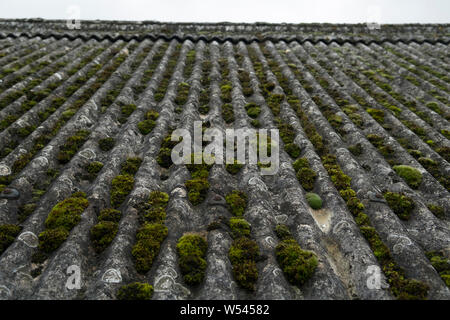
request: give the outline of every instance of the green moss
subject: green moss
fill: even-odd
[[[186,234],[180,238],[177,244],[177,250],[179,257],[179,266],[185,282],[190,285],[196,285],[202,282],[206,268],[206,260],[205,260],[207,248],[207,243],[204,237],[198,234]]]
[[[421,172],[417,169],[406,165],[397,165],[399,166],[394,166],[393,168],[399,176],[405,180],[405,181],[411,188],[416,189],[419,187],[422,181],[422,176]]]
[[[144,221],[152,223],[160,223],[165,220],[166,216],[166,213],[163,207],[153,207],[151,208],[146,210],[143,216]]]
[[[258,128],[262,127],[261,126],[261,124],[259,120],[255,119],[253,120],[251,120],[250,123],[253,127]]]
[[[2,254],[14,241],[17,236],[20,232],[22,228],[20,226],[12,224],[4,224],[0,225],[0,254]]]
[[[306,199],[310,207],[316,210],[321,208],[322,206],[322,200],[319,195],[318,195],[314,193],[307,193],[306,195]]]
[[[113,240],[118,230],[118,223],[110,221],[101,221],[95,225],[91,230],[91,241],[92,239],[94,249],[98,252],[102,252]]]
[[[235,279],[239,286],[248,290],[253,291],[255,288],[255,284],[258,278],[258,271],[256,265],[256,261],[259,257],[259,247],[255,241],[245,237],[241,237],[233,241],[233,242],[229,250],[229,257],[231,262],[233,266],[233,274]]]
[[[233,107],[231,104],[227,103],[222,106],[222,116],[225,122],[228,123],[232,123],[234,120],[234,112]]]
[[[159,252],[161,244],[167,236],[168,232],[167,227],[162,224],[158,223],[145,223],[137,232],[136,237],[137,241],[132,250],[132,254],[135,260],[135,264],[136,270],[140,273],[144,273],[148,272],[151,268],[153,262]]]
[[[412,199],[408,197],[401,193],[387,192],[383,194],[389,206],[400,219],[405,220],[409,220],[411,213],[415,206],[415,205]]]
[[[437,218],[442,219],[445,217],[444,208],[441,206],[439,206],[434,204],[431,204],[427,205],[428,208]]]
[[[208,104],[207,104],[200,106],[198,110],[199,110],[200,114],[205,115],[209,113],[209,109],[210,109]]]
[[[384,139],[382,137],[375,134],[369,134],[368,133],[367,138],[375,147],[379,148],[384,146]]]
[[[232,90],[232,88],[231,84],[225,83],[227,84],[222,85],[220,89],[221,89],[221,97],[222,101],[226,103],[230,103],[232,100],[231,94]]]
[[[450,263],[449,259],[445,258],[444,254],[442,252],[436,251],[431,251],[426,253],[427,258],[429,259],[432,265],[436,270],[439,273],[445,272],[446,274],[450,269]]]
[[[131,103],[132,104],[127,104],[120,107],[120,111],[121,111],[123,117],[128,118],[136,109],[136,105]]]
[[[241,164],[236,160],[235,159],[233,164],[226,164],[225,167],[227,171],[231,174],[235,175],[236,174],[242,169],[243,165]]]
[[[165,168],[168,169],[172,164],[171,154],[172,150],[168,148],[161,148],[158,155],[157,160],[157,161],[160,166]]]
[[[312,169],[308,167],[305,167],[298,170],[296,176],[297,174],[297,179],[298,179],[302,186],[306,191],[310,191],[314,188],[314,184],[316,179],[316,173]]]
[[[58,227],[53,229],[48,229],[44,231],[39,234],[39,250],[45,253],[50,253],[54,251],[66,240],[69,235],[69,231],[62,227]]]
[[[249,237],[250,235],[250,224],[244,219],[235,217],[231,217],[229,221],[229,225],[231,230],[232,237],[235,239],[242,237]]]
[[[308,158],[298,158],[293,164],[293,169],[294,167],[295,171],[298,171],[303,168],[309,168],[309,163],[307,159]]]
[[[171,154],[172,148],[176,145],[181,141],[183,141],[181,137],[178,142],[176,141],[171,141],[171,132],[169,132],[169,134],[163,139],[159,153],[157,159],[158,164],[163,167],[165,168],[169,168],[173,163],[172,164]]]
[[[430,102],[426,104],[427,107],[432,110],[439,114],[442,114],[442,112],[437,102]]]
[[[249,103],[245,105],[245,109],[249,117],[256,119],[259,115],[261,111],[261,109],[257,104],[253,103]]]
[[[364,226],[360,228],[361,232],[363,235],[368,241],[376,258],[380,261],[382,262],[386,262],[390,260],[391,258],[390,252],[386,245],[383,243],[378,234],[374,228],[370,226]]]
[[[25,221],[34,211],[36,209],[37,205],[36,203],[28,203],[19,207],[18,212],[18,222],[21,223]]]
[[[441,131],[442,135],[443,135],[448,139],[450,139],[450,130],[442,129]]]
[[[112,181],[111,188],[111,199],[110,199],[112,207],[117,207],[121,205],[133,188],[134,182],[134,177],[128,174],[123,175],[119,175],[115,177]]]
[[[424,300],[427,298],[429,287],[428,285],[422,282],[415,279],[402,279],[401,284],[397,297],[400,300]]]
[[[301,149],[294,143],[289,143],[285,145],[285,151],[294,159],[299,157],[301,152]]]
[[[125,162],[121,164],[121,174],[125,174],[134,175],[136,174],[142,162],[142,159],[138,157],[130,157],[132,158],[127,158]]]
[[[165,208],[167,205],[169,200],[169,196],[167,193],[159,191],[152,191],[150,194],[148,203],[153,206],[160,206]]]
[[[348,146],[348,149],[353,155],[358,156],[362,154],[363,148],[362,150],[362,146],[359,142],[358,144],[350,146],[349,148]]]
[[[418,162],[426,168],[428,168],[433,167],[438,165],[437,162],[429,158],[425,157],[419,157],[418,160]]]
[[[280,114],[280,108],[281,104],[285,98],[284,94],[270,94],[267,100],[268,105],[274,115],[277,116]]]
[[[98,143],[101,150],[106,152],[107,151],[111,150],[114,147],[115,143],[115,139],[110,137],[106,138],[100,139]]]
[[[288,227],[284,224],[278,224],[275,229],[275,232],[278,238],[282,240],[288,239],[292,238],[292,235]]]
[[[67,231],[70,231],[74,226],[78,224],[81,219],[81,215],[88,206],[89,204],[88,200],[83,197],[75,195],[60,202],[53,207],[46,220],[45,223],[46,228],[51,229],[55,229],[61,227]]]
[[[142,133],[140,134],[146,135],[150,133],[153,129],[155,127],[156,123],[154,120],[148,119],[146,120],[144,120],[138,123],[138,130]]]
[[[102,221],[119,222],[122,216],[122,215],[121,211],[115,209],[109,208],[108,208],[101,210],[97,220]]]
[[[299,286],[303,285],[313,275],[318,264],[317,257],[314,252],[302,250],[293,238],[280,241],[275,250],[276,258],[288,281],[292,284]]]
[[[188,83],[182,82],[178,85],[178,90],[177,95],[175,99],[175,103],[180,106],[185,104],[187,102],[190,86]]]
[[[97,161],[92,161],[94,162],[90,162],[85,168],[88,174],[87,176],[88,180],[93,181],[96,177],[99,172],[100,172],[104,165],[101,162]]]
[[[197,178],[199,179],[193,179],[186,181],[185,185],[188,191],[188,198],[189,200],[194,206],[199,204],[203,202],[206,197],[208,189],[209,189],[209,183],[206,179],[202,178]]]
[[[120,300],[150,300],[152,296],[153,292],[153,287],[150,285],[146,283],[135,282],[127,285],[122,286],[118,291],[117,294],[117,299]]]
[[[57,158],[59,162],[64,164],[70,161],[70,160],[75,154],[78,150],[85,142],[89,136],[90,132],[85,130],[81,130],[76,133],[76,134],[72,136],[67,139],[64,145],[60,146],[60,150],[57,156]]]
[[[247,206],[247,198],[246,194],[238,190],[233,190],[232,192],[228,194],[225,198],[228,205],[232,214],[238,217],[244,216],[243,215]]]
[[[369,108],[365,110],[371,115],[373,119],[380,123],[384,123],[384,111],[379,109]]]

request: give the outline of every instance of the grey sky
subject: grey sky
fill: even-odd
[[[0,5],[0,18],[24,18],[37,17],[51,19],[66,19],[76,12],[68,9],[72,6],[77,6],[80,11],[80,18],[88,20],[95,19],[118,20],[150,20],[184,22],[253,22],[257,21],[274,22],[289,22],[293,23],[308,22],[353,23],[363,22],[396,23],[450,23],[450,0],[311,0],[307,1],[301,0],[174,0],[61,0],[54,1],[48,0],[33,1],[21,0],[7,1],[1,0]]]

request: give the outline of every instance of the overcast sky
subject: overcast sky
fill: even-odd
[[[112,20],[151,20],[181,22],[253,22],[257,21],[272,22],[289,22],[293,23],[308,22],[350,23],[367,22],[392,23],[450,23],[450,0],[306,0],[159,0],[41,0],[37,1],[25,0],[0,0],[0,18],[25,18],[36,17],[53,19],[79,18],[83,20],[101,19]]]

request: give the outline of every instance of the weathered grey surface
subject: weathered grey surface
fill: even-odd
[[[265,48],[280,68],[295,96],[299,98],[303,109],[325,141],[365,206],[365,212],[397,263],[406,270],[406,276],[425,281],[430,287],[429,299],[450,299],[450,291],[424,254],[438,249],[450,256],[450,195],[447,189],[398,143],[404,138],[425,156],[435,160],[441,175],[450,176],[450,166],[446,159],[389,112],[385,112],[385,122],[393,128],[389,132],[360,107],[365,128],[357,127],[307,67],[313,65],[320,77],[352,104],[358,104],[351,96],[356,93],[378,108],[388,110],[342,71],[354,68],[367,69],[386,68],[396,77],[384,80],[408,99],[417,100],[417,110],[430,117],[432,126],[392,97],[388,101],[399,108],[406,119],[422,127],[439,147],[450,147],[450,142],[441,131],[450,129],[448,119],[427,107],[425,102],[435,101],[448,116],[450,106],[430,95],[432,89],[448,101],[450,97],[448,43],[449,25],[423,25],[383,26],[380,31],[369,31],[365,25],[169,24],[150,22],[82,22],[83,28],[77,31],[66,29],[63,21],[0,20],[0,102],[16,90],[21,90],[50,70],[56,71],[34,88],[34,92],[52,87],[53,83],[63,80],[47,97],[28,110],[20,110],[25,96],[20,96],[0,110],[0,121],[15,113],[19,117],[0,132],[0,150],[16,143],[10,153],[0,158],[0,176],[8,176],[19,157],[33,149],[35,139],[54,125],[112,63],[109,53],[125,54],[125,60],[31,160],[9,183],[21,193],[18,200],[0,199],[0,224],[20,224],[23,229],[15,240],[0,256],[0,299],[115,299],[119,286],[136,281],[151,283],[154,288],[154,299],[393,299],[385,275],[381,275],[381,288],[368,288],[369,268],[380,265],[329,176],[293,109],[284,101],[281,106],[280,118],[295,130],[295,142],[317,175],[314,191],[322,197],[325,206],[319,211],[310,209],[289,157],[280,140],[280,169],[272,176],[263,176],[257,165],[246,164],[237,175],[230,175],[222,164],[212,166],[208,179],[210,186],[205,202],[195,207],[189,202],[185,183],[191,176],[185,165],[179,165],[164,169],[156,161],[161,143],[171,128],[185,128],[192,134],[194,121],[208,121],[223,133],[227,129],[252,128],[244,106],[251,101],[261,106],[260,122],[263,129],[276,128],[276,120],[262,94],[249,50],[254,50],[268,80],[275,84],[274,93],[284,93],[261,48]],[[234,279],[228,253],[232,240],[226,221],[232,216],[224,197],[235,188],[248,194],[248,206],[243,217],[251,224],[251,236],[259,246],[262,257],[257,264],[259,275],[254,293],[243,290]],[[138,274],[131,252],[140,223],[137,207],[154,190],[166,191],[170,196],[165,223],[170,231],[148,274]],[[85,191],[90,204],[68,238],[44,263],[40,274],[32,276],[36,266],[30,261],[51,208],[75,191]],[[96,254],[90,239],[90,230],[96,224],[99,211],[110,206],[111,181],[120,171],[121,163],[134,155],[144,160],[136,175],[133,190],[121,206],[122,217],[116,237],[104,252]],[[300,247],[317,253],[319,264],[312,278],[300,288],[288,283],[273,253],[278,242],[274,229],[279,222],[288,225]],[[204,233],[208,243],[206,275],[201,285],[192,288],[184,282],[178,264],[177,241],[186,232]],[[420,189],[412,189],[397,175],[385,158],[365,137],[369,134],[378,134],[392,147],[398,160],[419,169],[424,176]],[[387,190],[404,193],[414,199],[416,206],[409,221],[401,221],[385,202],[372,202],[373,196]],[[145,34],[186,37],[183,41],[164,98],[158,103],[154,97],[179,42],[175,40],[134,39]],[[226,59],[232,88],[233,123],[225,123],[222,114],[220,59]],[[92,133],[68,164],[57,162],[58,148],[79,129],[88,129]],[[18,222],[19,207],[29,202],[36,184],[47,179],[47,169],[58,169],[58,174],[46,188],[31,216],[22,223]],[[38,115],[52,104],[53,97],[63,97],[66,90],[95,64],[102,67],[43,122]],[[202,63],[207,60],[211,61],[209,114],[201,115],[198,110],[202,86]],[[316,94],[342,119],[345,137],[335,131],[312,98]],[[444,76],[424,71],[421,77],[401,65],[407,61],[385,49],[390,48]],[[146,137],[136,127],[150,109],[160,112],[155,127]],[[168,48],[139,95],[136,90],[160,48],[167,43]],[[93,182],[82,179],[84,168],[92,160],[104,162],[104,167]],[[77,265],[81,271],[81,289],[67,289],[68,266]],[[190,84],[188,100],[178,114],[175,100],[180,82]],[[240,69],[249,72],[253,94],[246,98],[238,75]],[[106,49],[70,77],[69,71],[98,48]],[[123,85],[115,101],[102,113],[102,100],[119,85]],[[186,56],[190,50],[196,50],[192,75],[185,79]],[[98,140],[106,137],[115,138],[115,147],[106,153],[99,148]],[[121,124],[121,104],[135,104],[138,108]],[[292,72],[289,63],[297,66],[312,91],[306,91]],[[434,202],[444,208],[444,219],[438,219],[426,206]],[[365,151],[358,158],[349,152],[348,147],[359,142]],[[395,43],[397,39],[437,40],[441,43]],[[37,126],[27,137],[19,137],[16,131],[31,125]],[[357,74],[377,93],[383,90],[362,74]],[[42,62],[50,63],[29,77],[28,70]],[[152,47],[137,67],[132,64],[147,47]],[[344,39],[343,44],[315,42],[321,40]],[[86,37],[51,39],[50,34]],[[220,228],[208,231],[208,224],[220,221]],[[27,60],[33,61],[10,72],[5,71]],[[309,41],[276,42],[294,37]],[[385,39],[385,44],[357,42]],[[418,80],[416,84],[406,81],[407,76]],[[240,65],[235,54],[244,56]],[[68,62],[58,69],[57,62]],[[261,43],[247,41],[257,37]],[[336,47],[346,54],[335,53]]]

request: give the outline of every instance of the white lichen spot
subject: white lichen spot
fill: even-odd
[[[11,170],[10,167],[4,164],[0,164],[0,176],[6,176],[10,174],[11,174]]]
[[[48,166],[49,162],[47,158],[42,156],[37,158],[31,163],[32,168],[36,169],[40,168],[44,168]]]
[[[283,214],[275,216],[275,221],[279,224],[284,223],[288,220],[288,216],[286,214]]]
[[[3,285],[0,285],[0,299],[2,300],[6,300],[10,298],[11,294],[10,289]]]
[[[23,242],[26,246],[33,248],[35,248],[38,246],[39,242],[38,238],[34,233],[30,231],[26,231],[19,235],[18,239]]]
[[[80,155],[86,159],[90,160],[95,159],[96,155],[94,151],[92,149],[86,148],[88,149],[85,149],[81,151],[80,150]]]
[[[183,198],[187,196],[187,193],[185,189],[181,187],[179,187],[175,188],[171,193],[171,196],[176,196],[181,197]]]
[[[268,236],[265,238],[265,242],[272,248],[276,246],[276,242],[274,238],[270,236]]]
[[[155,292],[169,292],[175,283],[175,280],[169,275],[163,275],[155,280],[154,289]]]
[[[344,220],[336,224],[333,229],[333,233],[338,235],[340,233],[346,229],[351,230],[351,226],[349,222]]]
[[[106,271],[105,272],[102,277],[101,280],[106,283],[121,283],[122,281],[120,270],[115,269],[111,268]]]

